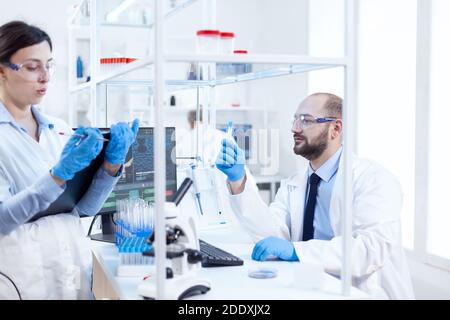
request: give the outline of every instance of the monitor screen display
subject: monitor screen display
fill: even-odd
[[[149,202],[154,202],[154,132],[154,128],[140,128],[137,135],[136,141],[131,147],[126,159],[122,174],[118,182],[101,209],[99,213],[102,214],[116,211],[116,201],[125,198],[141,198]],[[166,144],[165,148],[166,152],[166,200],[170,202],[177,188],[176,169],[176,164],[172,155],[175,155],[175,128],[170,127],[166,129]]]

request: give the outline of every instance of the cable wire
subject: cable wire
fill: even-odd
[[[99,215],[100,214],[96,214],[92,220],[92,221],[89,228],[88,232],[87,237],[90,237],[92,230],[92,228],[96,220]]]
[[[12,279],[4,273],[0,271],[0,275],[1,275],[7,279],[14,287],[18,295],[19,299],[19,300],[23,300],[22,299],[20,292],[18,288]]]

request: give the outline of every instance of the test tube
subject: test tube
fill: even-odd
[[[229,121],[227,125],[227,131],[226,133],[229,138],[233,138],[233,122],[231,121]]]

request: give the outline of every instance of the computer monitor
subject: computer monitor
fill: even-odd
[[[251,138],[251,134],[252,125],[250,124],[233,124],[233,136],[239,147],[244,151],[246,160],[249,160],[250,156]],[[227,132],[227,125],[225,124],[217,124],[216,128],[224,132]]]
[[[113,215],[116,211],[116,202],[121,199],[130,198],[141,198],[149,202],[154,202],[154,128],[147,127],[145,128],[139,128],[135,144],[131,146],[126,158],[126,162],[121,177],[99,212],[102,219],[102,234],[91,235],[91,239],[100,241],[115,242]],[[175,131],[175,127],[168,127],[166,130],[166,142],[165,146],[166,154],[166,197],[167,201],[171,201],[177,189],[176,165],[171,156],[176,154]]]

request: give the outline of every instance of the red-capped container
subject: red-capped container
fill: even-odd
[[[219,47],[220,31],[218,30],[204,29],[206,30],[198,30],[197,33],[197,52],[202,53],[218,53],[219,51]]]
[[[112,71],[119,66],[131,63],[137,60],[136,58],[118,57],[115,57],[111,58],[101,58],[100,60],[100,64],[101,72],[104,73]]]
[[[248,73],[252,72],[252,65],[248,63],[238,63],[234,64],[235,73],[238,74]],[[240,49],[238,50],[234,50],[234,54],[248,54],[248,51],[246,50]]]
[[[220,53],[228,54],[232,54],[234,51],[234,46],[235,34],[232,32],[220,32],[220,34],[219,49]]]

